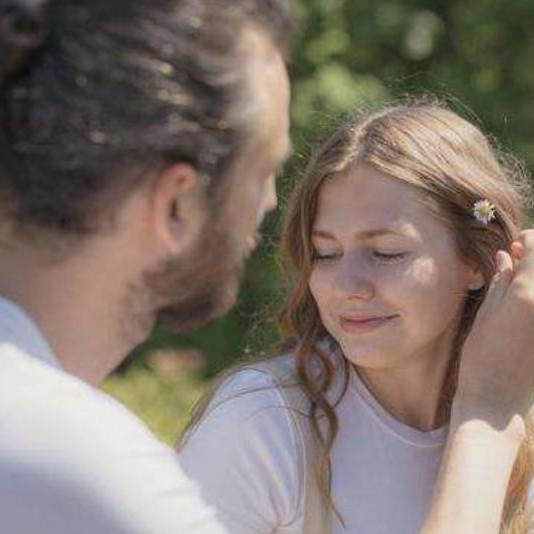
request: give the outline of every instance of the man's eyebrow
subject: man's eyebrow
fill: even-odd
[[[369,239],[371,238],[389,234],[404,236],[405,234],[399,232],[391,228],[377,228],[379,229],[368,230],[360,232],[355,234],[355,237],[363,239]],[[334,235],[326,230],[316,229],[312,229],[312,237],[318,237],[331,240],[335,239]]]

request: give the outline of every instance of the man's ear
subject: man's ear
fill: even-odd
[[[171,255],[176,255],[189,245],[198,236],[207,213],[207,208],[205,200],[205,184],[201,175],[190,165],[182,163],[178,163],[169,166],[159,173],[154,183],[151,194],[150,217],[155,235],[161,246]]]

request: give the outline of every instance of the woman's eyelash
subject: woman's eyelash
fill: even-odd
[[[327,253],[321,254],[315,251],[312,255],[312,261],[323,260],[334,259],[338,255],[334,253],[327,254],[329,253]]]
[[[372,251],[372,256],[377,259],[384,261],[390,261],[399,260],[405,257],[409,253],[405,252],[391,253],[386,253],[378,251]],[[314,252],[312,256],[312,261],[330,260],[335,259],[341,254],[337,253],[322,253]]]
[[[377,251],[373,251],[373,256],[378,259],[387,260],[395,260],[404,258],[407,254],[406,252],[392,253],[385,253]]]

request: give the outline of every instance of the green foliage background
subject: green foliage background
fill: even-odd
[[[293,85],[292,119],[295,156],[280,181],[281,208],[264,223],[264,243],[251,260],[247,268],[239,305],[225,317],[188,336],[180,337],[158,328],[150,340],[133,355],[128,365],[104,387],[132,407],[166,440],[170,441],[185,420],[184,413],[204,388],[203,380],[245,355],[255,356],[269,349],[277,340],[274,317],[286,284],[276,269],[277,229],[285,200],[307,156],[310,144],[346,112],[363,107],[374,106],[390,99],[413,93],[433,93],[448,100],[455,109],[477,123],[533,168],[534,164],[534,33],[531,28],[534,21],[534,2],[530,0],[295,0],[293,4],[298,29],[290,68]],[[147,356],[157,349],[197,347],[208,357],[201,369],[148,374]]]

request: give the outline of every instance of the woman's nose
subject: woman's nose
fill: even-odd
[[[371,300],[375,294],[375,286],[372,275],[362,261],[358,261],[352,258],[341,260],[335,282],[337,292],[340,297],[349,300]]]

